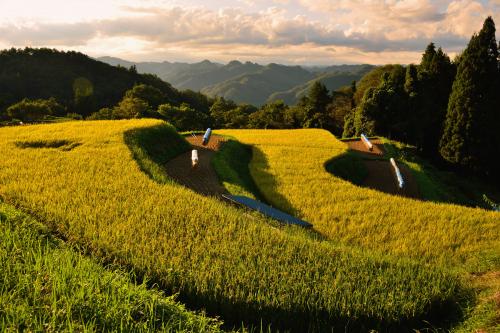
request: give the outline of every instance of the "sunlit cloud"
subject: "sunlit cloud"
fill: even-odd
[[[26,11],[16,2],[8,0],[0,2],[0,45],[1,47],[43,46],[78,50],[94,56],[109,55],[136,60],[160,60],[195,61],[207,58],[217,61],[228,61],[236,58],[245,61],[321,64],[367,62],[372,63],[397,62],[406,63],[417,62],[428,43],[434,41],[448,52],[455,53],[463,49],[472,34],[480,29],[483,21],[489,15],[500,22],[500,7],[498,0],[485,1],[375,0],[334,1],[320,0],[279,0],[271,1],[251,0],[202,2],[198,0],[184,1],[166,0],[118,1],[112,0],[64,1],[60,0],[36,1]]]

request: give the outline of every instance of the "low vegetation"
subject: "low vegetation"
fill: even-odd
[[[87,258],[50,234],[49,230],[45,226],[10,206],[0,202],[0,331],[5,332],[23,331],[38,332],[84,331],[89,332],[117,331],[152,332],[220,332],[220,323],[212,319],[188,311],[171,297],[165,297],[163,293],[147,288],[146,283],[136,284],[132,275],[115,269],[105,269],[98,260]]]
[[[444,326],[457,315],[457,305],[467,292],[456,274],[406,258],[389,257],[313,239],[300,230],[290,233],[273,227],[257,214],[249,214],[214,199],[202,196],[172,182],[162,181],[158,176],[164,171],[153,155],[157,152],[179,150],[175,147],[183,142],[173,130],[160,121],[153,120],[83,122],[4,128],[0,129],[0,195],[7,201],[37,217],[72,244],[79,246],[94,256],[129,268],[168,291],[179,292],[179,299],[194,307],[205,308],[209,313],[221,315],[227,325],[261,324],[297,330],[330,328],[363,330],[376,329],[406,330],[427,327],[428,321]],[[254,132],[256,141],[274,138],[271,148],[284,154],[281,165],[296,153],[301,153],[298,159],[318,157],[321,162],[323,153],[332,154],[332,137],[321,131],[298,131],[276,136],[276,132]],[[299,168],[289,170],[305,176],[314,189],[318,179],[328,185],[334,176],[313,169],[306,163]],[[79,143],[74,149],[64,150],[44,147],[20,148],[15,143],[44,141],[58,140]],[[484,222],[495,216],[479,210],[476,215],[484,218],[475,224],[483,228],[484,237],[477,242],[479,249],[495,234],[495,225],[489,226]],[[269,157],[267,172],[274,172],[278,165],[274,155]],[[253,162],[265,156],[259,149],[253,149]],[[315,213],[322,219],[331,206],[326,206]],[[307,155],[296,149],[305,148],[294,141],[299,138],[308,149]],[[327,230],[328,224],[316,219],[318,230]],[[156,142],[148,139],[150,130],[160,136]],[[338,211],[349,207],[349,203],[338,202]],[[322,193],[313,200],[338,196]],[[257,173],[257,183],[262,189],[262,178]],[[388,237],[388,244],[394,244],[397,239]],[[280,193],[282,198],[296,191]],[[311,179],[310,171],[316,171],[315,179]],[[282,183],[272,183],[281,191]],[[301,196],[310,200],[307,190]],[[252,161],[251,170],[255,176],[255,165]],[[278,173],[276,180],[280,182],[284,179]],[[345,227],[348,221],[336,222]],[[339,180],[338,185],[344,186],[348,184]],[[243,132],[234,132],[238,138]]]

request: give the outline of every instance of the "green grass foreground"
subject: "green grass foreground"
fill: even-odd
[[[374,329],[385,331],[408,331],[429,326],[429,322],[442,326],[457,313],[458,304],[466,294],[460,278],[446,270],[404,258],[392,258],[312,239],[300,231],[288,233],[274,227],[257,214],[250,214],[212,198],[204,197],[170,181],[155,181],[164,171],[153,154],[168,150],[179,143],[179,135],[169,126],[157,120],[79,122],[0,129],[0,193],[5,200],[37,217],[72,243],[81,246],[101,260],[110,260],[129,268],[169,291],[179,292],[179,299],[191,306],[206,309],[208,313],[220,315],[226,324],[239,327],[244,323],[303,331],[308,329],[327,330],[333,329],[363,331]],[[48,147],[32,148],[29,142],[60,140],[75,143],[70,150]],[[151,131],[159,133],[157,140],[141,140]]]
[[[105,269],[100,262],[86,257],[51,235],[46,227],[12,207],[0,202],[0,331],[57,332],[65,331],[108,332],[114,331],[141,332],[219,332],[221,323],[201,315],[188,311],[172,297],[165,297],[163,293],[145,288],[146,284],[135,284],[131,275],[118,270]]]

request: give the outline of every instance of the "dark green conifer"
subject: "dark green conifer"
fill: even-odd
[[[327,127],[328,118],[327,113],[327,106],[331,101],[331,97],[328,90],[324,84],[317,80],[312,86],[309,91],[307,98],[306,107],[307,113],[304,126],[307,127],[314,127],[323,128]]]
[[[452,163],[463,166],[469,169],[490,173],[494,170],[498,171],[500,158],[498,157],[500,140],[499,139],[498,122],[500,109],[498,103],[499,87],[498,50],[495,38],[495,26],[492,18],[488,17],[485,21],[482,30],[477,34],[473,35],[466,49],[461,56],[456,78],[452,90],[449,102],[444,131],[440,144],[440,151],[443,158]]]
[[[434,44],[430,43],[422,57],[421,63],[418,67],[418,96],[410,97],[410,103],[415,108],[414,117],[415,143],[426,155],[433,156],[438,155],[438,146],[443,130],[443,124],[446,117],[448,102],[455,73],[455,68],[446,54],[440,48],[436,51]]]

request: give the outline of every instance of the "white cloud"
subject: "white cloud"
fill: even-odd
[[[96,35],[95,29],[89,23],[43,23],[41,24],[32,24],[21,26],[17,26],[13,24],[5,25],[0,25],[0,41],[14,45],[22,45],[43,46],[58,45],[75,46],[84,44]]]
[[[446,17],[439,28],[439,29],[452,32],[465,37],[470,37],[475,32],[480,30],[484,21],[487,16],[494,16],[494,12],[490,9],[485,8],[479,1],[459,0],[450,3],[446,12]],[[498,15],[500,19],[500,15]]]
[[[327,11],[331,13],[335,23],[346,26],[346,34],[361,34],[373,36],[384,37],[390,40],[395,40],[407,38],[424,38],[431,39],[442,34],[450,34],[459,37],[469,37],[475,31],[479,30],[484,19],[490,15],[500,17],[500,12],[495,10],[490,6],[485,6],[480,1],[465,0],[447,1],[448,6],[443,6],[444,2],[438,7],[439,0],[433,3],[429,0],[357,0],[351,1],[341,0],[337,1],[321,0],[299,0],[304,7],[312,11]]]
[[[378,63],[382,60],[398,59],[404,62],[417,62],[426,45],[432,41],[450,51],[458,51],[464,48],[472,33],[479,30],[485,17],[491,15],[500,22],[499,11],[493,5],[471,0],[439,1],[421,0],[356,0],[352,1],[299,0],[301,7],[291,0],[274,0],[271,6],[253,10],[241,7],[223,6],[214,10],[202,5],[194,6],[168,6],[165,0],[145,0],[146,6],[134,6],[134,0],[119,1],[109,0],[119,4],[119,10],[113,14],[89,16],[83,19],[79,16],[70,20],[58,20],[54,18],[9,20],[0,18],[0,45],[22,46],[26,45],[74,48],[93,54],[101,55],[105,52],[118,56],[141,56],[147,59],[180,55],[193,58],[201,57],[222,60],[237,57],[243,60],[252,60],[251,55],[257,59],[273,59],[278,62],[329,62],[345,60]],[[253,5],[263,6],[264,0],[241,0]],[[53,4],[63,0],[47,0]],[[95,6],[97,0],[87,0]],[[104,6],[104,13],[112,7]]]

